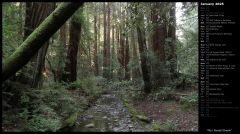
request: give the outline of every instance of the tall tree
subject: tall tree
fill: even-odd
[[[124,14],[125,20],[125,26],[124,30],[125,28],[124,34],[125,32],[124,36],[125,34],[125,50],[124,61],[125,75],[125,79],[128,80],[130,79],[130,71],[128,66],[129,60],[129,42],[128,35],[129,37],[128,32],[128,20],[129,22],[128,17],[128,11],[129,10],[125,9],[125,16]],[[126,8],[128,6],[127,4]]]
[[[145,36],[144,21],[144,16],[142,12],[138,9],[139,4],[138,4],[134,6],[134,12],[136,16],[136,25],[138,38],[139,50],[141,62],[142,74],[143,74],[144,86],[144,92],[147,94],[151,92],[151,85],[150,76],[147,64],[147,53],[146,40]]]
[[[169,58],[170,64],[170,71],[171,79],[173,79],[177,77],[177,62],[176,45],[176,18],[175,14],[176,6],[174,2],[172,3],[168,3],[170,4],[169,9],[170,7],[169,16],[170,20],[169,18],[168,31],[168,37],[170,40],[169,47],[170,45],[170,54]]]
[[[59,50],[60,50],[58,54],[59,55],[58,58],[58,64],[56,72],[56,80],[59,82],[61,82],[63,78],[64,68],[64,60],[65,62],[64,57],[65,57],[64,52],[67,47],[66,42],[67,44],[67,24],[64,24],[60,29],[60,45]]]
[[[132,76],[133,78],[137,78],[140,77],[141,72],[140,74],[139,59],[139,54],[137,50],[138,50],[137,44],[135,38],[135,33],[134,35],[135,30],[134,29],[130,31],[131,36],[130,37],[132,49],[132,57],[131,57],[134,64],[134,67],[132,69]]]
[[[116,23],[115,18],[115,9],[113,4],[112,9],[112,26],[111,24],[112,28],[112,40],[111,47],[112,45],[111,53],[111,57],[112,61],[111,59],[112,62],[110,63],[111,65],[111,73],[110,71],[111,74],[111,78],[115,77],[114,76],[114,70],[113,72],[114,68],[113,62],[116,55],[115,52],[115,27]]]
[[[99,64],[102,62],[99,60],[99,54],[102,52],[100,48],[101,44],[100,40],[101,36],[101,11],[100,13],[102,6],[101,2],[100,4],[99,2],[99,6],[98,11],[99,9],[98,16],[98,28],[97,26],[98,30],[98,47],[97,45],[98,49],[97,47],[98,51],[97,56],[98,61],[97,59],[97,63],[99,67],[99,68],[98,67],[99,70],[97,71],[99,71],[99,75],[101,70],[102,69],[99,69],[101,66],[103,65]]]
[[[111,25],[110,21],[111,17],[111,10],[110,6],[111,8],[111,4],[112,3],[108,2],[107,9],[107,17],[108,15],[107,20],[107,60],[108,58],[107,65],[107,77],[109,80],[110,76],[110,37]]]
[[[81,2],[77,3],[63,3],[59,5],[57,9],[46,18],[25,40],[16,50],[13,54],[3,61],[2,70],[2,75],[3,81],[4,81],[14,74],[26,64],[28,63],[30,59],[34,56],[47,40],[67,21],[67,19],[84,3]]]
[[[98,64],[98,59],[97,55],[98,51],[98,38],[97,23],[97,17],[98,19],[97,14],[97,7],[96,6],[98,5],[95,5],[94,9],[95,7],[94,20],[94,69],[95,67],[94,72],[96,76],[99,75],[99,72],[98,67],[99,69]]]
[[[26,5],[26,14],[24,30],[24,39],[26,39],[41,23],[54,9],[55,7],[55,3],[51,2],[42,3],[38,2],[27,2]],[[27,75],[30,76],[27,84],[31,86],[31,87],[35,87],[39,86],[39,84],[42,74],[43,69],[45,65],[45,58],[47,50],[49,45],[49,41],[46,41],[44,45],[42,46],[38,52],[32,59],[30,63],[30,67],[26,68],[26,72],[25,70],[23,75]]]
[[[109,79],[110,77],[110,4],[108,3],[106,8],[106,4],[104,2],[104,54],[103,69],[103,77]],[[107,11],[107,15],[106,13]]]
[[[103,21],[104,25],[104,29],[103,27],[104,31],[104,43],[103,48],[104,46],[103,55],[103,77],[106,78],[107,78],[107,22],[106,18],[107,20],[106,13],[106,4],[104,1],[103,6],[103,13],[104,17],[103,15],[104,23]]]
[[[124,64],[125,64],[124,58],[125,60],[124,56],[125,58],[124,45],[124,28],[123,17],[122,13],[123,15],[122,3],[120,3],[119,18],[120,18],[119,29],[119,40],[118,55],[118,60],[120,64],[120,67],[119,74],[118,74],[121,80],[122,78],[123,80],[124,76],[125,73],[122,72],[125,72],[125,68]]]
[[[153,28],[152,43],[152,47],[154,54],[156,60],[153,61],[152,68],[152,74],[153,82],[155,87],[159,86],[163,86],[167,83],[168,77],[168,72],[166,68],[166,63],[165,44],[167,36],[167,31],[166,16],[167,12],[166,7],[168,3],[162,2],[157,2],[152,5],[152,22]]]
[[[80,34],[82,25],[81,22],[80,17],[75,13],[71,19],[70,22],[70,27],[69,36],[70,34],[69,45],[68,49],[67,60],[68,60],[65,67],[65,73],[66,71],[65,77],[65,81],[69,82],[73,82],[76,81],[77,77],[77,58],[78,48],[80,40]],[[79,11],[82,13],[82,10]]]

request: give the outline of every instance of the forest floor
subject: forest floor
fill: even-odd
[[[77,132],[93,132],[97,131],[104,132],[139,132],[162,131],[198,131],[198,112],[197,107],[189,108],[184,108],[180,102],[176,100],[153,101],[146,98],[132,99],[126,101],[127,92],[123,93],[123,91],[119,90],[110,89],[100,96],[100,97],[91,107],[78,117],[78,119],[74,127],[72,127],[70,131]],[[187,91],[177,93],[186,95],[188,92],[189,96],[191,92]]]
[[[139,101],[135,101],[134,104],[136,106],[138,110],[142,111],[147,114],[151,118],[155,121],[159,123],[165,123],[163,122],[170,123],[175,131],[198,131],[198,111],[196,110],[191,110],[193,111],[188,110],[184,110],[182,109],[180,104],[174,101],[162,102],[151,102],[143,100],[137,100]]]

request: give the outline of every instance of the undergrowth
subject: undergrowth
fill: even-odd
[[[187,96],[181,96],[180,99],[180,104],[182,104],[183,108],[187,109],[192,108],[196,108],[198,105],[198,94],[196,93],[192,93],[191,95]]]
[[[154,122],[152,125],[152,129],[153,131],[162,132],[168,132],[175,131],[177,127],[175,123],[173,121],[169,120],[165,121],[167,122],[162,123]]]
[[[7,92],[3,95],[5,102],[3,113],[3,122],[2,124],[6,126],[10,124],[14,126],[14,130],[8,130],[11,131],[25,131],[44,132],[48,131],[55,132],[64,127],[74,125],[77,115],[84,111],[88,107],[90,102],[95,98],[100,95],[102,91],[101,87],[97,86],[93,78],[87,78],[83,80],[78,80],[75,82],[70,84],[62,83],[54,83],[46,84],[41,88],[31,88],[17,85],[19,83],[7,83],[11,86],[5,86],[4,92]],[[75,86],[77,90],[68,90],[70,86]]]

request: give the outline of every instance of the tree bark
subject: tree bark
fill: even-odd
[[[110,79],[110,34],[111,28],[110,25],[111,27],[110,23],[110,19],[111,15],[110,10],[111,12],[110,6],[110,2],[108,2],[107,11],[108,15],[107,22],[107,78]]]
[[[107,8],[105,3],[104,2],[104,54],[103,69],[103,77],[109,79],[110,77],[110,6],[108,2],[107,6]],[[106,14],[107,11],[107,16]]]
[[[54,9],[55,7],[55,3],[51,2],[52,3],[45,2],[47,3],[33,2],[29,2],[27,3],[26,4],[26,13],[24,31],[24,39],[26,39],[39,25]],[[20,76],[17,76],[17,77],[21,83],[27,84],[32,87],[36,87],[40,85],[40,81],[42,76],[42,72],[45,65],[45,58],[49,43],[49,41],[46,41],[46,42],[40,49],[36,55],[31,59],[30,66],[24,69],[23,70]],[[25,78],[28,78],[28,83],[26,83],[22,82],[22,77],[25,77],[23,76],[28,76]]]
[[[138,9],[136,5],[135,9],[136,21],[138,22],[137,25],[137,31],[138,37],[139,49],[141,62],[141,66],[143,75],[144,85],[144,92],[147,94],[151,92],[151,85],[150,76],[147,64],[147,52],[146,41],[144,27],[144,16],[142,12],[138,11]]]
[[[125,69],[125,79],[128,80],[130,79],[130,71],[128,66],[129,60],[129,45],[128,36],[126,36],[125,51],[125,58],[124,63],[125,61],[124,65]]]
[[[77,3],[63,3],[59,5],[57,9],[46,18],[28,37],[16,50],[13,54],[3,61],[2,70],[3,80],[1,81],[4,81],[14,74],[26,64],[29,62],[29,61],[37,52],[52,35],[67,21],[67,19],[84,3],[81,2]]]
[[[122,23],[123,18],[122,15],[121,2],[120,4],[120,9],[119,14],[120,18],[119,31],[119,41],[118,56],[118,60],[120,64],[120,69],[118,74],[120,79],[124,79],[125,69],[125,63],[124,58],[125,60],[125,54],[124,49],[125,51],[124,44],[124,29],[123,31],[124,25]]]
[[[66,22],[60,29],[60,45],[59,49],[60,49],[58,56],[58,61],[59,59],[56,73],[56,80],[59,82],[61,82],[63,78],[64,64],[64,60],[66,57],[64,55],[64,49],[65,51],[67,47],[66,42],[67,44],[67,27]]]
[[[103,3],[104,9],[104,19],[103,17],[104,21],[104,43],[103,58],[104,56],[103,63],[103,77],[106,78],[107,78],[107,23],[106,8],[106,3],[105,2]]]
[[[79,43],[80,39],[81,27],[81,23],[79,17],[77,15],[73,15],[73,16],[70,21],[70,32],[69,46],[68,50],[67,59],[68,62],[66,63],[65,70],[66,74],[65,75],[65,81],[68,82],[72,82],[76,81],[77,77],[77,56]]]
[[[152,46],[154,54],[154,55],[157,60],[154,60],[152,66],[152,76],[153,86],[156,87],[161,86],[165,86],[169,78],[168,77],[168,72],[165,64],[166,64],[165,44],[165,42],[167,38],[167,34],[166,13],[167,15],[168,11],[160,11],[159,8],[161,9],[165,8],[165,10],[168,3],[161,2],[163,3],[154,3],[152,6],[152,25],[155,27],[153,27]]]
[[[130,79],[130,71],[128,67],[129,59],[129,47],[128,32],[127,28],[128,30],[128,24],[127,26],[128,20],[128,13],[126,9],[125,11],[125,22],[126,20],[125,25],[125,29],[124,27],[125,31],[124,30],[125,34],[125,55],[124,60],[125,74],[125,79],[128,80]]]
[[[45,58],[49,44],[49,41],[47,41],[40,49],[38,53],[36,59],[35,57],[36,64],[34,68],[33,78],[32,85],[30,86],[35,87],[37,87],[40,83],[41,85],[40,79],[41,81],[42,73],[43,69],[45,65]],[[54,11],[55,7],[55,3],[44,3],[43,8],[41,9],[43,13],[41,14],[38,11],[39,16],[38,14],[40,20],[38,21],[41,22],[53,11]],[[45,18],[40,18],[41,16],[42,15]],[[34,29],[40,24],[36,24],[38,25],[33,27],[35,27]]]
[[[137,43],[136,45],[135,40],[134,31],[135,33],[134,29],[132,32],[131,30],[131,38],[132,52],[132,59],[134,62],[134,66],[135,66],[132,70],[132,77],[135,78],[141,77],[140,76],[141,73],[140,72],[140,67],[138,67],[139,65],[139,57],[137,49],[139,49],[137,47]],[[135,65],[136,64],[138,65]]]
[[[115,23],[116,25],[115,16],[115,10],[113,6],[112,8],[112,26],[111,24],[112,28],[112,41],[111,46],[112,44],[111,55],[111,61],[113,61],[116,55],[115,52],[115,36],[114,38],[115,34]],[[113,62],[111,62],[111,73],[110,71],[111,75],[111,79],[114,78],[114,69]]]
[[[100,10],[98,13],[98,54],[102,53],[101,49],[100,48],[101,44],[102,45],[100,41],[101,35],[101,15]],[[99,76],[100,75],[102,71],[100,67],[102,67],[102,65],[99,59],[99,55],[97,55],[97,60],[98,58],[97,62],[98,61],[97,63],[99,67],[98,70],[99,72]],[[99,4],[99,10],[101,9],[101,4]]]
[[[177,62],[176,45],[176,18],[175,14],[176,10],[175,3],[169,3],[171,4],[170,7],[170,18],[169,23],[171,23],[167,25],[169,26],[168,29],[168,38],[172,39],[171,40],[169,44],[170,46],[170,54],[169,58],[170,62],[170,70],[171,78],[172,80],[177,77]]]
[[[95,76],[98,76],[99,75],[98,64],[98,59],[97,55],[98,51],[98,39],[97,35],[98,37],[97,24],[97,19],[96,10],[96,6],[95,8],[94,23],[94,70]]]

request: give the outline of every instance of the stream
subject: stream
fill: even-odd
[[[118,98],[116,92],[112,91],[109,92],[101,95],[99,99],[94,103],[92,107],[85,111],[82,115],[78,117],[76,124],[72,127],[70,131],[73,132],[142,132],[147,131],[145,127],[141,126],[139,122],[135,122],[131,119],[130,114],[119,97]]]

